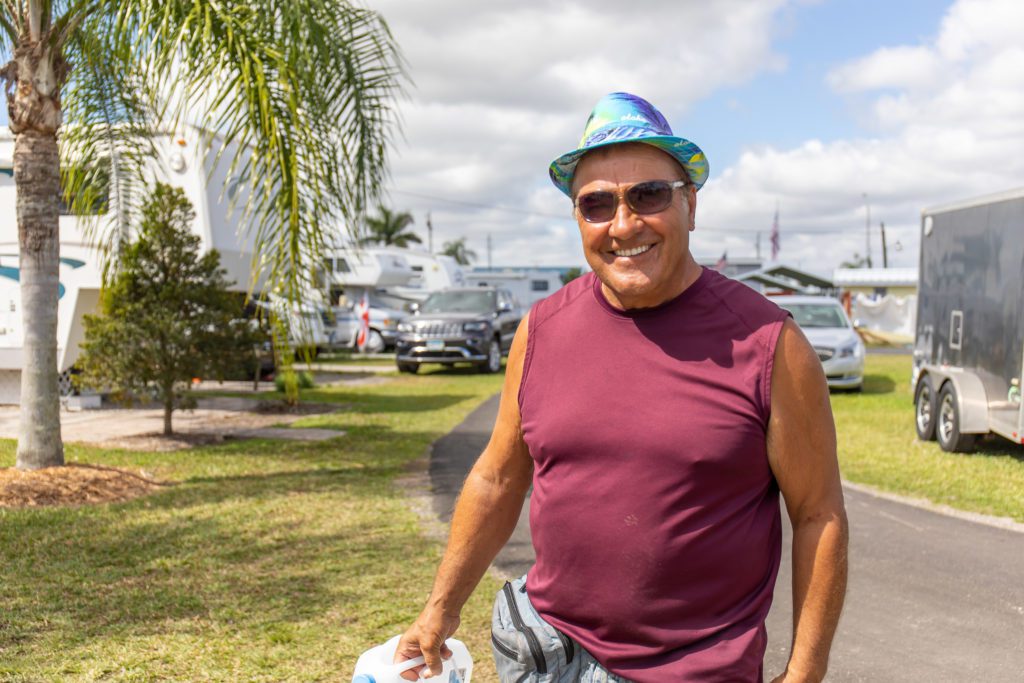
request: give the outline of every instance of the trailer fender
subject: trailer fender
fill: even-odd
[[[964,434],[984,434],[990,431],[989,426],[988,399],[983,385],[980,379],[974,372],[960,368],[924,366],[919,377],[930,375],[937,396],[947,382],[952,383],[957,398],[960,423],[960,432]]]

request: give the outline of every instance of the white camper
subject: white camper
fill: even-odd
[[[195,232],[201,239],[202,249],[219,249],[222,264],[237,291],[247,291],[252,279],[251,268],[254,238],[239,234],[240,212],[229,211],[232,191],[223,192],[231,151],[226,152],[220,163],[216,163],[219,137],[213,136],[212,149],[207,150],[204,140],[210,139],[208,133],[194,126],[185,126],[181,131],[160,137],[156,142],[160,158],[152,162],[151,178],[182,188],[196,211]],[[70,389],[69,372],[78,355],[78,346],[83,338],[82,317],[97,310],[101,280],[101,258],[85,233],[89,221],[99,232],[110,228],[110,216],[88,217],[61,215],[60,220],[60,256],[58,320],[58,366],[62,374],[62,390]],[[19,247],[16,211],[16,191],[13,174],[14,135],[4,129],[0,134],[0,294],[2,313],[0,340],[0,403],[17,403],[20,399],[20,381],[23,328],[18,281],[18,259]]]

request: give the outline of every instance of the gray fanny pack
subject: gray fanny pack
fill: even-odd
[[[502,590],[498,592],[493,609],[491,641],[499,678],[502,683],[562,683],[578,680],[580,672],[580,658],[581,650],[578,644],[543,620],[530,603],[526,590],[526,576],[506,583]]]

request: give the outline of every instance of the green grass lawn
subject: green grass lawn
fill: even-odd
[[[501,385],[501,377],[455,372],[396,378],[388,384],[309,391],[306,400],[346,404],[345,412],[307,418],[296,425],[343,428],[348,435],[326,443],[251,441],[170,453],[143,453],[67,447],[68,460],[145,469],[160,478],[178,481],[180,485],[131,503],[69,509],[0,510],[0,681],[348,681],[359,652],[402,631],[418,613],[427,595],[442,547],[424,534],[421,523],[394,482],[407,465]],[[461,634],[482,667],[479,680],[488,680],[490,603],[500,582],[487,578],[466,610]],[[0,441],[0,467],[14,464],[14,442]]]
[[[997,437],[982,440],[974,454],[953,454],[942,451],[936,443],[917,440],[914,428],[914,411],[910,384],[911,360],[910,355],[868,355],[867,360],[864,394],[833,393],[832,400],[837,429],[840,462],[843,476],[850,481],[967,510],[1024,520],[1024,448]]]
[[[69,509],[0,510],[0,681],[349,681],[357,654],[399,632],[416,616],[428,591],[443,546],[428,535],[395,481],[427,447],[501,386],[501,377],[438,371],[415,377],[396,376],[387,384],[316,389],[303,393],[306,401],[343,403],[343,413],[306,417],[295,425],[346,429],[346,437],[319,443],[247,441],[171,453],[141,453],[68,446],[69,460],[143,469],[179,485],[131,503]],[[1024,519],[1024,449],[998,440],[986,441],[975,455],[952,455],[914,438],[908,356],[869,356],[864,394],[833,394],[843,475],[849,480],[966,509]],[[487,637],[492,597],[501,582],[487,577],[467,606],[459,635],[475,654],[477,683],[495,680]],[[14,442],[0,440],[0,466],[14,465]]]

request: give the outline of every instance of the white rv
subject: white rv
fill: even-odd
[[[215,248],[220,251],[222,264],[237,291],[247,291],[250,284],[254,238],[239,234],[239,212],[229,212],[230,196],[222,197],[231,151],[226,152],[220,164],[215,164],[218,139],[214,137],[213,149],[207,151],[204,139],[208,134],[196,127],[186,126],[180,131],[157,139],[159,158],[152,163],[151,177],[184,189],[196,212],[195,231],[204,250]],[[86,234],[87,221],[98,231],[108,230],[112,222],[108,216],[88,217],[61,215],[60,220],[60,254],[58,326],[58,366],[62,373],[62,389],[70,389],[69,370],[77,359],[79,343],[83,340],[82,317],[96,310],[101,282],[101,255],[90,245],[94,242]],[[0,403],[17,403],[20,398],[20,382],[23,329],[18,272],[19,245],[16,212],[16,191],[13,174],[14,135],[5,130],[0,133],[0,307],[2,314],[0,337]]]
[[[559,272],[552,270],[545,270],[533,268],[513,268],[491,269],[479,268],[466,273],[467,286],[492,286],[506,289],[512,293],[521,306],[528,308],[534,303],[552,294],[563,286]]]

